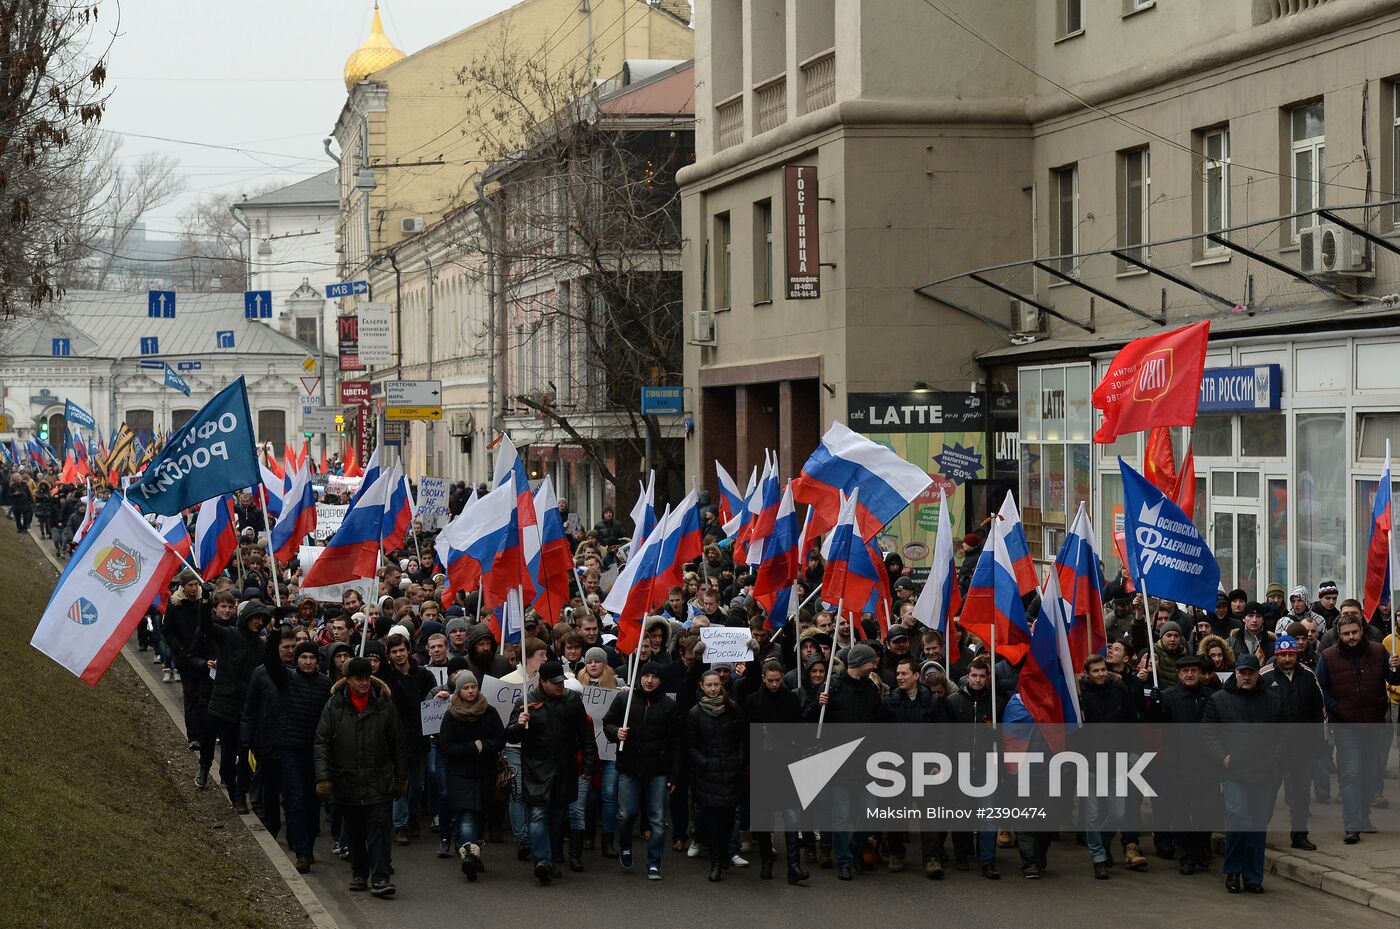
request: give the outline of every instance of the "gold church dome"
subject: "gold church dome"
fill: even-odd
[[[348,58],[344,68],[344,77],[347,90],[370,75],[387,67],[403,59],[406,55],[393,45],[384,33],[376,0],[375,5],[371,32],[366,42]]]

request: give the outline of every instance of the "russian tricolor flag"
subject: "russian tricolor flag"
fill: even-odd
[[[382,542],[386,551],[391,552],[403,546],[413,518],[413,503],[411,489],[398,461],[394,462],[389,471],[389,497],[384,516]]]
[[[720,462],[716,461],[715,465],[718,484],[720,492],[718,504],[718,522],[720,526],[726,525],[741,511],[745,504],[746,494],[740,492],[733,478]]]
[[[780,506],[785,494],[784,488],[780,485],[777,474],[776,456],[766,457],[763,479],[759,482],[758,491],[750,506],[754,513],[750,526],[742,561],[750,566],[763,562],[765,541],[773,532]],[[735,561],[739,561],[741,557],[736,544]]]
[[[1085,505],[1081,502],[1078,512],[1062,544],[1051,573],[1057,575],[1057,583],[1069,606],[1068,623],[1068,638],[1073,667],[1080,668],[1087,657],[1104,649],[1107,644],[1104,611],[1104,580],[1093,526],[1089,519]]]
[[[644,486],[639,483],[639,496],[630,514],[634,527],[631,539],[624,548],[623,559],[627,560],[632,557],[632,553],[640,550],[646,539],[654,529],[657,523],[657,517],[654,505],[655,470],[649,472],[647,482]]]
[[[314,493],[310,480],[309,468],[304,465],[296,470],[290,487],[283,501],[282,514],[272,528],[271,543],[276,560],[286,563],[294,559],[303,540],[314,531],[316,524],[316,511]]]
[[[1366,554],[1365,577],[1363,593],[1363,609],[1366,617],[1372,617],[1382,603],[1390,599],[1393,574],[1392,567],[1393,557],[1391,539],[1393,510],[1392,503],[1390,445],[1387,439],[1385,461],[1372,509],[1370,535]]]
[[[1039,724],[1079,725],[1082,721],[1076,684],[1077,668],[1071,653],[1068,632],[1071,615],[1069,605],[1062,596],[1057,572],[1050,571],[1041,598],[1041,610],[1033,630],[1025,662],[1020,671],[1017,690],[1030,716]]]
[[[632,654],[639,642],[643,621],[658,599],[656,579],[661,570],[662,548],[667,535],[666,530],[672,516],[669,505],[663,512],[656,528],[634,552],[602,604],[607,611],[618,617],[618,648],[625,654]],[[662,588],[663,597],[670,588]]]
[[[813,507],[815,512],[808,532],[813,536],[828,532],[839,520],[840,493],[851,494],[859,487],[860,499],[857,517],[862,539],[871,539],[928,488],[933,479],[922,468],[903,459],[890,449],[854,432],[840,423],[834,422],[794,483],[794,499]]]
[[[526,565],[537,564],[541,545],[541,537],[526,469],[509,435],[502,433],[496,459],[493,478],[493,486],[511,485],[516,496],[516,510],[518,517],[520,540]]]
[[[201,502],[196,519],[194,550],[202,578],[206,581],[212,580],[224,570],[234,555],[238,542],[234,499],[231,493]]]
[[[304,576],[298,593],[318,599],[338,600],[345,586],[373,583],[377,575],[384,511],[390,492],[387,479],[382,474],[379,479],[363,487],[362,491],[349,507],[338,530],[327,543],[324,550]]]
[[[859,534],[857,523],[860,506],[858,488],[847,498],[843,492],[837,520],[826,540],[822,552],[826,564],[823,576],[823,601],[835,603],[845,612],[856,612],[869,601],[879,582],[878,572],[883,572],[883,566],[872,564],[869,551]],[[853,623],[853,629],[860,623]]]
[[[535,517],[541,533],[541,546],[537,563],[531,566],[531,572],[538,580],[538,591],[532,605],[550,626],[556,623],[569,599],[574,563],[551,478],[547,475],[541,482],[534,495]]]
[[[283,497],[285,492],[283,475],[274,472],[266,465],[260,462],[259,466],[262,482],[262,486],[266,492],[264,502],[268,515],[272,517],[280,517],[283,506]]]
[[[1000,512],[993,524],[990,551],[984,548],[969,586],[960,620],[961,626],[980,637],[990,648],[995,642],[995,652],[1016,665],[1029,649],[1030,631],[1024,610],[1022,574],[1029,570],[1032,591],[1036,590],[1035,575],[1014,501],[1009,492]]]
[[[782,495],[766,535],[761,541],[762,560],[758,564],[752,595],[768,611],[770,625],[777,629],[787,622],[787,610],[776,610],[778,596],[785,591],[790,593],[792,584],[797,580],[802,566],[799,548],[799,538],[801,530],[796,514],[790,481]]]
[[[482,606],[489,609],[504,603],[508,592],[518,587],[522,589],[522,600],[526,602],[534,598],[535,591],[521,547],[519,518],[516,506],[517,497],[513,486],[505,483],[476,501],[466,519],[454,522],[448,529],[457,528],[446,540],[447,546],[446,570],[450,589],[454,591],[474,590],[480,584],[483,592]]]
[[[939,514],[930,574],[914,606],[914,616],[922,624],[943,634],[946,665],[950,666],[959,659],[958,636],[952,624],[962,607],[962,598],[956,578],[952,531],[945,491],[940,489]]]

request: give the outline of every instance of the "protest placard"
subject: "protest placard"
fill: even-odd
[[[509,683],[487,675],[480,685],[480,692],[496,710],[500,716],[503,723],[508,725],[511,711],[516,701],[520,699],[522,691],[522,685],[518,683]]]
[[[438,699],[434,696],[420,703],[420,718],[422,735],[427,736],[436,735],[440,732],[442,721],[448,709],[450,701],[445,699]]]
[[[707,626],[700,630],[701,640],[705,645],[704,661],[711,665],[723,662],[734,663],[752,661],[754,656],[748,645],[752,635],[747,627],[735,627]]]
[[[316,526],[312,534],[313,539],[322,543],[330,539],[339,528],[348,509],[348,505],[340,505],[316,503]]]
[[[448,493],[451,485],[447,478],[422,477],[419,481],[415,515],[426,529],[441,529],[448,520]]]
[[[603,719],[614,699],[621,693],[625,694],[627,690],[587,686],[580,691],[580,697],[592,721],[599,759],[609,761],[616,759],[617,746],[606,739],[603,732]]]

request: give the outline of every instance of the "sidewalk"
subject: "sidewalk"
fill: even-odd
[[[1271,834],[1266,855],[1268,872],[1400,918],[1400,833],[1363,834],[1361,843],[1353,846],[1344,845],[1340,833],[1314,833],[1309,836],[1318,847],[1317,852],[1302,852],[1289,848],[1287,834]]]

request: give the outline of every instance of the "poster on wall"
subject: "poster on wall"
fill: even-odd
[[[878,540],[883,551],[899,553],[917,581],[922,582],[929,573],[939,514],[939,490],[946,492],[950,510],[949,516],[955,539],[959,539],[968,531],[964,517],[967,482],[987,479],[986,414],[981,395],[975,393],[916,391],[892,393],[851,393],[848,400],[848,426],[927,471],[933,484],[881,533]]]

